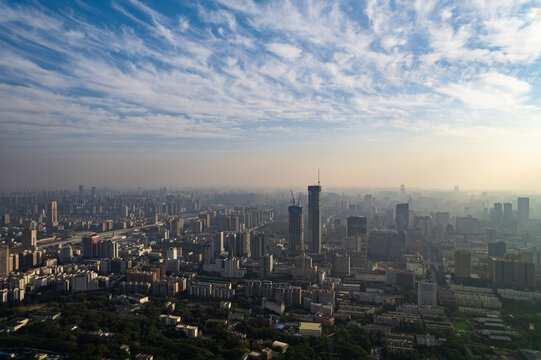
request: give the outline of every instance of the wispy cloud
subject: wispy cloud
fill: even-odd
[[[264,2],[220,0],[206,3],[169,5],[132,0],[91,7],[75,3],[37,4],[0,2],[0,42],[3,52],[0,63],[0,141],[13,146],[28,134],[61,140],[67,135],[112,134],[120,136],[148,135],[170,139],[256,138],[269,142],[332,132],[345,136],[356,131],[379,131],[383,128],[429,132],[444,136],[462,136],[466,132],[448,130],[484,127],[506,130],[505,124],[512,121],[524,130],[538,125],[535,114],[538,110],[540,79],[537,70],[541,61],[541,12],[534,1],[477,1],[467,2],[405,1],[329,2],[295,1]]]

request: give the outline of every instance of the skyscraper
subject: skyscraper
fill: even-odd
[[[347,218],[347,225],[346,234],[348,237],[351,236],[362,236],[367,234],[367,221],[366,217],[362,216],[350,216],[348,217]]]
[[[47,204],[47,225],[52,226],[54,226],[53,227],[58,225],[57,210],[57,202],[55,201],[51,201],[51,202]]]
[[[492,214],[492,226],[495,228],[499,228],[502,226],[503,220],[503,210],[502,203],[494,203],[494,206]]]
[[[455,251],[454,255],[455,269],[455,276],[462,278],[470,278],[471,274],[471,252],[465,249],[460,249]]]
[[[346,244],[345,248],[347,252],[348,251],[361,252],[366,257],[367,243],[367,218],[363,216],[351,216],[347,218],[346,235]]]
[[[530,210],[529,205],[529,198],[527,197],[518,197],[517,215],[518,225],[519,229],[526,229],[529,223],[529,214]]]
[[[397,231],[408,231],[409,225],[409,204],[407,203],[400,203],[396,205],[396,213],[395,217],[396,221],[396,227]]]
[[[84,193],[84,189],[83,185],[79,185],[78,189],[79,197],[82,197]]]
[[[24,229],[22,233],[22,242],[23,250],[30,250],[37,246],[37,230],[33,229]]]
[[[0,277],[6,277],[9,275],[10,269],[10,260],[9,247],[7,244],[3,244],[1,245],[0,246]]]
[[[81,238],[82,246],[82,254],[83,258],[91,258],[98,257],[99,253],[99,247],[98,249],[99,240],[99,236],[97,235],[88,235]]]
[[[503,206],[503,212],[504,222],[507,222],[511,220],[513,216],[512,203],[504,203]]]
[[[296,205],[292,205],[288,207],[289,221],[288,237],[289,247],[289,253],[293,256],[298,255],[304,251],[304,228],[303,207]]]
[[[309,240],[309,251],[312,253],[321,253],[321,208],[322,204],[321,199],[321,187],[318,179],[318,185],[314,185],[308,186],[308,218]]]
[[[437,306],[437,284],[433,282],[425,281],[420,281],[418,285],[418,305],[424,305]]]
[[[113,259],[118,257],[118,244],[112,240],[110,239],[108,240],[99,241],[98,246],[98,256],[101,258]]]

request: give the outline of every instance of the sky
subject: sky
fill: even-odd
[[[541,1],[505,0],[432,1],[428,0],[372,1],[189,1],[0,1],[0,189],[63,188],[79,184],[124,188],[170,186],[279,187],[298,186],[316,182],[319,167],[323,187],[386,187],[453,188],[541,192]]]

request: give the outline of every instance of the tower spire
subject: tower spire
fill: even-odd
[[[320,186],[320,170],[318,167],[318,186]]]

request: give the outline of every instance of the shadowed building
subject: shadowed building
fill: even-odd
[[[33,229],[24,229],[22,235],[22,242],[23,250],[28,250],[32,249],[37,246],[37,230]]]
[[[396,221],[396,230],[399,231],[408,231],[409,225],[409,204],[407,203],[396,204],[396,213],[395,217]]]
[[[455,271],[455,276],[461,278],[470,278],[471,274],[471,254],[469,250],[464,249],[460,249],[455,251],[454,255]]]
[[[321,253],[321,208],[322,204],[321,199],[321,187],[318,181],[318,185],[314,185],[308,186],[308,221],[309,241],[309,245],[308,250],[312,253]]]
[[[288,239],[289,247],[289,251],[290,255],[294,256],[299,255],[303,252],[304,248],[304,227],[303,208],[297,205],[293,205],[288,207],[289,220]]]
[[[522,230],[527,228],[529,223],[530,212],[529,203],[529,198],[525,197],[519,197],[517,201],[518,204],[517,209],[517,213],[518,227]]]

